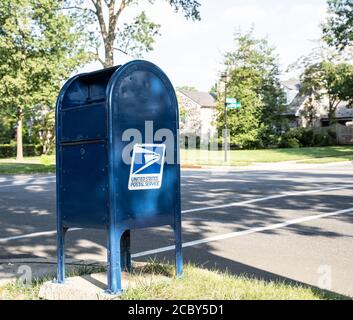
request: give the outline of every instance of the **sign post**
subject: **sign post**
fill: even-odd
[[[224,108],[225,116],[224,114],[225,120],[225,125],[224,142],[224,147],[225,149],[224,160],[226,164],[228,161],[228,131],[227,114],[227,74],[225,74],[225,99]]]
[[[241,103],[236,100],[238,99],[234,98],[227,98],[227,83],[225,83],[225,104],[224,102],[225,130],[224,144],[225,150],[225,159],[224,157],[225,162],[228,162],[228,127],[227,110],[230,109],[240,109],[241,107]]]

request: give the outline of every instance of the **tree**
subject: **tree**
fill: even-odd
[[[17,160],[23,160],[22,133],[24,119],[30,116],[32,108],[40,106],[53,110],[56,97],[63,80],[67,78],[74,69],[89,60],[89,56],[84,51],[84,37],[76,28],[71,15],[62,13],[63,0],[1,0],[0,6],[0,111],[16,119],[17,133]]]
[[[9,144],[14,137],[13,124],[13,120],[9,117],[2,116],[1,118],[0,116],[0,144]]]
[[[253,35],[253,29],[249,32],[244,34],[238,33],[235,34],[235,41],[236,49],[225,54],[225,62],[229,79],[227,85],[228,97],[233,97],[237,99],[241,102],[242,107],[237,110],[228,110],[228,122],[232,143],[245,147],[264,147],[270,145],[282,120],[281,114],[284,109],[284,94],[281,88],[279,80],[279,71],[277,57],[274,53],[274,49],[269,45],[267,39],[256,39]],[[218,124],[219,129],[223,129],[225,124],[224,113],[224,94],[220,98]]]
[[[334,64],[334,63],[327,61],[323,61],[307,68],[301,78],[302,84],[301,94],[308,95],[312,104],[320,104],[323,100],[327,99],[328,103],[328,115],[329,123],[332,124],[334,120],[336,111],[339,104],[344,101],[348,102],[353,107],[353,94],[352,90],[353,86],[353,66],[347,63]]]
[[[324,40],[330,45],[342,50],[347,47],[353,45],[353,2],[350,0],[328,0],[329,16],[326,22],[322,27],[324,35]]]
[[[321,40],[315,41],[317,44],[309,53],[298,58],[295,62],[288,66],[287,72],[294,72],[300,76],[303,74],[306,69],[313,65],[318,64],[324,61],[329,61],[336,64],[343,63],[348,63],[352,61],[353,55],[353,51],[351,47],[347,47],[339,51],[336,48],[328,46],[329,45]]]
[[[147,52],[153,50],[154,39],[159,33],[160,25],[149,20],[145,12],[142,12],[129,23],[119,24],[121,18],[126,9],[134,5],[140,4],[142,0],[90,0],[92,6],[88,6],[84,0],[66,0],[66,5],[65,9],[82,13],[76,13],[76,20],[79,25],[91,25],[87,21],[94,21],[98,23],[98,30],[99,36],[95,37],[88,27],[86,30],[89,35],[94,37],[95,42],[94,49],[96,57],[102,64],[106,68],[114,65],[114,50],[118,50],[130,55],[140,56],[142,52]],[[200,4],[195,0],[165,0],[177,11],[182,10],[187,19],[200,20],[200,15],[199,10]],[[99,52],[100,43],[103,43],[104,49],[104,58],[100,57]],[[149,3],[154,4],[156,0],[148,0]]]

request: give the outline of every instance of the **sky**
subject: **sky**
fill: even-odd
[[[311,49],[317,46],[317,41],[321,36],[320,24],[325,20],[327,7],[325,0],[198,0],[201,4],[201,21],[194,22],[186,20],[181,12],[176,14],[166,1],[158,0],[153,6],[147,1],[143,1],[137,6],[127,9],[121,22],[127,22],[143,10],[155,22],[161,24],[161,36],[157,37],[154,46],[154,51],[144,54],[143,59],[148,60],[156,64],[164,70],[175,86],[192,86],[202,91],[209,91],[216,81],[218,75],[222,70],[223,54],[234,48],[234,31],[239,29],[246,32],[253,26],[256,37],[267,38],[270,44],[276,47],[276,52],[279,56],[279,60],[282,71],[301,56],[309,53]],[[122,54],[117,54],[114,61],[118,64],[124,63],[132,59]],[[79,71],[92,71],[102,66],[97,63],[92,63]]]

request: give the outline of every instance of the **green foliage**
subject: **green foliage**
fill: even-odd
[[[184,14],[184,16],[188,19],[197,20],[201,20],[199,9],[201,5],[198,1],[194,0],[167,0],[172,7],[177,11],[182,10]],[[156,2],[154,1],[156,0],[148,0],[152,3]]]
[[[118,47],[124,52],[128,52],[135,57],[142,57],[142,52],[148,52],[153,50],[153,45],[155,41],[155,37],[160,34],[159,32],[161,25],[155,23],[148,19],[144,11],[135,18],[131,24],[125,23],[122,29],[118,33],[117,39]]]
[[[179,114],[180,122],[183,124],[185,124],[186,120],[187,114],[186,110],[184,106],[180,105],[179,108]]]
[[[155,37],[159,35],[160,26],[149,19],[144,12],[139,13],[132,21],[125,23],[121,23],[121,18],[126,10],[131,7],[140,5],[143,0],[107,0],[103,1],[91,0],[90,3],[93,6],[87,6],[87,2],[83,0],[64,0],[66,10],[75,15],[75,19],[77,24],[86,34],[92,45],[90,50],[105,68],[114,65],[114,50],[120,51],[128,55],[136,57],[141,57],[143,53],[153,50],[153,45],[155,41]],[[187,19],[196,20],[200,20],[199,3],[195,0],[166,0],[169,4],[176,12],[181,11]],[[98,54],[102,44],[104,48],[104,58]],[[149,4],[154,4],[156,0],[148,0]]]
[[[5,117],[4,115],[0,117],[0,144],[6,144],[10,143],[12,139],[14,139],[15,135],[14,137],[15,132],[13,128],[14,124],[12,120],[11,122],[11,118],[7,117]]]
[[[53,112],[56,97],[64,79],[68,78],[71,73],[79,66],[87,62],[90,58],[85,52],[83,35],[77,30],[72,15],[62,12],[63,0],[2,0],[0,6],[0,113],[17,122],[24,120],[32,122],[37,120],[43,113],[43,109]],[[53,131],[52,121],[48,126],[43,125],[41,131]]]
[[[287,72],[295,72],[295,74],[301,74],[308,68],[313,65],[318,64],[325,61],[328,61],[335,64],[344,63],[351,63],[353,56],[353,51],[351,47],[347,47],[339,51],[334,47],[330,47],[327,43],[320,40],[321,41],[317,41],[317,46],[310,50],[310,52],[300,57],[293,63],[288,67]]]
[[[279,140],[279,148],[290,148],[313,147],[318,147],[331,146],[336,144],[336,136],[334,132],[330,131],[326,134],[315,133],[314,129],[306,128],[293,128],[281,136]]]
[[[328,0],[329,11],[329,15],[327,20],[323,26],[324,39],[328,44],[337,48],[341,50],[353,44],[353,2],[350,0]]]
[[[236,98],[241,102],[242,106],[239,110],[228,110],[228,126],[230,130],[231,138],[231,143],[244,148],[248,148],[267,147],[273,143],[273,137],[276,136],[278,129],[283,124],[281,114],[284,110],[284,94],[281,88],[279,80],[279,71],[277,57],[274,53],[274,49],[270,47],[266,39],[255,39],[252,30],[245,34],[235,33],[236,50],[226,53],[225,58],[225,63],[227,67],[229,76],[227,87],[227,96]],[[225,123],[223,97],[222,96],[219,106],[218,129],[223,130]]]
[[[51,156],[45,155],[41,155],[40,158],[40,163],[43,165],[48,166],[53,164],[53,157]]]
[[[329,103],[328,108],[328,116],[331,124],[334,118],[336,110],[341,101],[345,101],[352,105],[353,105],[353,65],[346,63],[341,63],[337,64],[327,61],[322,61],[322,62],[309,66],[305,71],[301,77],[302,85],[301,93],[310,96],[311,102],[312,105],[321,103],[326,97]]]
[[[54,103],[49,106],[36,105],[32,110],[30,118],[31,130],[31,142],[36,144],[41,145],[43,154],[52,154],[55,150],[55,120]]]
[[[12,144],[0,144],[0,158],[12,158],[16,156],[16,145]],[[40,147],[33,145],[24,145],[23,147],[25,156],[38,156],[40,153]]]

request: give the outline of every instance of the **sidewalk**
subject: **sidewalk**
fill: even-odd
[[[49,259],[41,258],[28,258],[26,259],[6,259],[0,260],[0,287],[17,280],[25,279],[30,279],[30,281],[35,281],[36,279],[47,278],[56,278],[56,259],[48,258]],[[104,267],[107,263],[103,262],[80,260],[66,259],[67,271],[70,272],[78,269],[79,268],[87,268]]]

